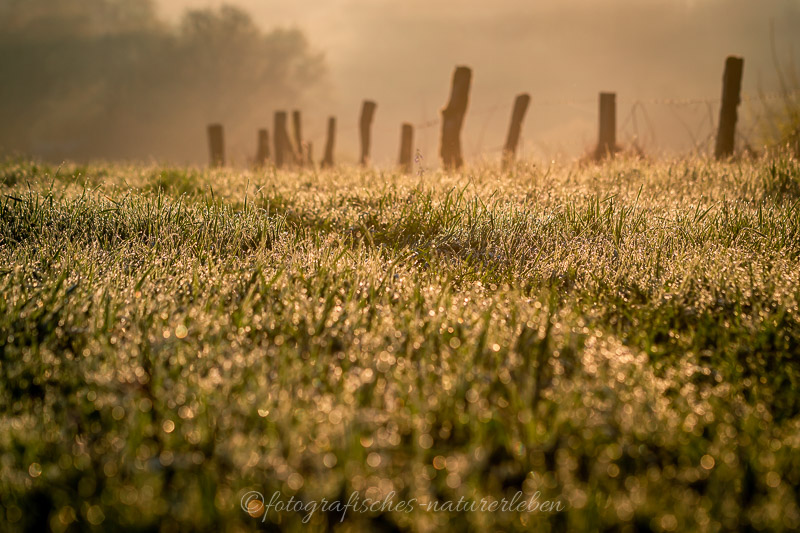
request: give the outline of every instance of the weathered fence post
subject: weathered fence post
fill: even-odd
[[[600,93],[599,104],[599,134],[598,143],[595,154],[596,159],[601,159],[605,157],[612,156],[617,151],[616,136],[616,93]]]
[[[334,165],[333,155],[335,143],[336,123],[336,117],[329,117],[328,123],[327,136],[324,157],[321,163],[321,168],[330,168]]]
[[[468,67],[458,66],[453,75],[450,99],[447,105],[442,111],[442,128],[440,153],[445,169],[459,169],[463,164],[463,159],[461,149],[460,134],[468,103],[471,80],[471,71]]]
[[[722,99],[719,124],[715,150],[715,158],[720,159],[733,155],[734,150],[736,124],[737,120],[737,108],[740,102],[740,96],[744,59],[739,57],[729,56],[726,60],[723,81]]]
[[[269,139],[268,129],[259,129],[258,134],[256,160],[256,165],[260,167],[265,165],[270,156]]]
[[[514,161],[521,132],[522,124],[525,115],[530,102],[530,96],[527,94],[521,94],[516,97],[512,113],[511,121],[504,149],[503,160],[503,167],[507,168],[509,164]]]
[[[367,100],[363,102],[360,120],[361,157],[360,160],[360,164],[365,167],[368,163],[370,158],[371,132],[371,127],[376,107],[375,102]]]
[[[302,167],[304,162],[303,144],[301,126],[301,112],[295,109],[292,113],[294,140],[294,145],[296,149],[295,155],[296,163]]]
[[[404,122],[401,129],[401,145],[400,149],[399,162],[402,172],[409,173],[412,169],[412,162],[413,140],[414,129],[412,125]]]
[[[274,159],[276,168],[282,168],[285,162],[287,162],[292,155],[293,151],[291,147],[291,142],[287,130],[287,113],[283,111],[277,111],[274,116],[274,125],[273,129],[274,147],[275,154]]]
[[[225,165],[224,144],[223,126],[220,124],[212,124],[208,126],[208,134],[210,154],[210,163],[212,167],[221,167]]]

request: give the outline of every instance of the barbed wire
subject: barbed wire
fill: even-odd
[[[671,116],[686,132],[691,141],[693,153],[708,148],[716,133],[716,110],[713,106],[721,104],[721,97],[684,97],[662,98],[655,97],[634,99],[618,130],[621,134],[628,137],[641,148],[650,148],[658,146],[655,122],[648,111],[648,106],[664,106],[672,109]],[[512,100],[466,112],[468,117],[485,117],[473,151],[477,153],[487,153],[502,152],[504,145],[483,149],[482,144],[485,132],[494,114],[512,109]],[[595,112],[585,107],[598,103],[596,98],[575,98],[577,99],[531,100],[530,108],[568,107],[586,114]],[[796,90],[766,93],[744,94],[740,97],[741,103],[768,102],[800,97],[800,89]],[[693,114],[704,113],[704,118],[692,126],[681,114],[681,108],[695,108],[705,106],[704,111],[692,110]],[[416,130],[425,130],[441,126],[441,117],[439,116],[412,123]],[[754,125],[748,128],[740,124],[741,137],[749,144],[754,132]],[[358,122],[354,121],[339,125],[337,129],[341,132],[347,133],[358,129]],[[320,138],[324,133],[324,129],[316,128],[308,138],[314,139]]]

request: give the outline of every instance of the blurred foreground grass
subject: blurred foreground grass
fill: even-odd
[[[349,169],[321,173],[208,171],[148,167],[52,166],[8,159],[0,169],[0,530],[239,531],[262,528],[362,531],[401,530],[671,531],[790,530],[800,526],[800,164],[786,154],[753,162],[720,164],[698,159],[667,162],[619,161],[602,166],[519,167],[506,174],[485,166],[454,175],[407,176]],[[240,508],[241,496],[250,490],[313,501],[361,497],[417,501],[414,513],[338,513],[279,513],[251,517]],[[432,502],[510,498],[518,491],[563,504],[563,512],[432,512],[422,506]]]

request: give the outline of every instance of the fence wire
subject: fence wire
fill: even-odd
[[[656,109],[667,109],[670,117],[685,133],[691,144],[690,154],[709,152],[712,148],[717,131],[718,116],[721,98],[675,97],[671,98],[646,98],[633,100],[618,123],[618,137],[646,152],[656,152],[659,148],[658,129],[652,115]],[[737,136],[744,147],[750,149],[757,144],[760,124],[767,120],[765,104],[800,97],[800,89],[789,91],[741,95],[741,104],[748,104],[747,109],[740,108],[740,119],[737,125]],[[514,99],[508,101],[467,111],[467,117],[481,119],[477,138],[470,150],[475,156],[503,152],[504,144],[485,148],[483,143],[489,123],[500,113],[510,113]],[[537,108],[546,108],[566,107],[585,114],[596,114],[586,107],[597,104],[597,98],[537,100],[533,98],[530,103],[526,117],[531,117]],[[411,123],[416,130],[428,130],[441,127],[441,117],[437,116]],[[358,121],[350,121],[337,125],[339,133],[348,133],[357,130],[359,126]],[[324,130],[318,129],[308,138],[322,138]],[[524,148],[526,138],[524,132],[520,139],[520,149]],[[763,104],[759,110],[755,104]]]

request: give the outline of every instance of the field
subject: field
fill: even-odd
[[[796,530],[800,523],[800,162],[781,153],[761,159],[722,163],[698,158],[668,161],[623,159],[600,165],[520,165],[504,173],[488,163],[451,175],[431,171],[412,175],[344,168],[327,171],[243,171],[102,165],[58,167],[9,158],[0,167],[0,531],[244,531],[254,529],[370,531],[669,531]],[[561,509],[459,511],[427,508],[429,503],[510,499],[520,490],[527,501],[558,502]],[[347,501],[353,494],[374,500],[415,501],[410,511],[310,511],[310,502]],[[241,504],[249,490],[304,502],[305,510],[290,512]]]

